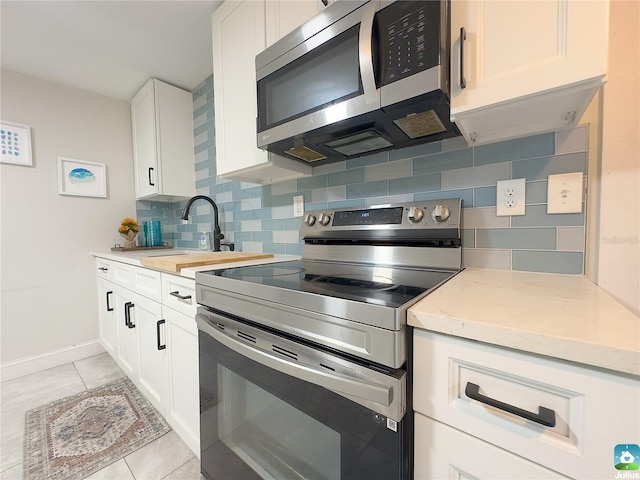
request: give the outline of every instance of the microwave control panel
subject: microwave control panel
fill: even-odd
[[[446,8],[442,1],[398,1],[377,12],[375,22],[375,34],[378,40],[378,78],[381,87],[440,64],[441,38],[441,8]]]

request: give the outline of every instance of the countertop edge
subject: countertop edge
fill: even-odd
[[[301,257],[293,255],[274,254],[274,257],[214,264],[195,267],[190,267],[182,268],[179,272],[175,272],[149,267],[142,264],[140,259],[149,256],[159,256],[160,254],[156,252],[143,253],[139,252],[134,253],[128,252],[104,252],[96,251],[89,254],[95,257],[115,261],[156,271],[166,274],[178,276],[186,278],[195,279],[196,272],[203,271],[245,266],[298,260]],[[164,255],[171,255],[185,253],[203,253],[199,250],[168,250]]]
[[[581,281],[576,282],[576,278],[543,274],[475,269],[470,269],[461,272],[408,310],[407,324],[413,327],[530,353],[578,363],[590,367],[599,368],[640,377],[640,339],[618,346],[612,339],[613,331],[629,331],[631,336],[638,331],[640,320],[600,287],[591,282]],[[509,315],[515,307],[488,309],[484,301],[483,288],[500,290],[501,295],[511,295],[523,301],[519,315]],[[582,295],[591,295],[595,292],[611,311],[606,317],[600,311],[587,315],[574,303]],[[556,295],[556,302],[540,302],[540,297],[531,296],[527,299],[526,286],[540,278],[551,280],[548,295]],[[538,317],[541,308],[548,310],[554,321],[565,322],[562,327],[542,321]],[[557,288],[566,282],[572,293],[558,292]],[[569,332],[574,328],[582,334],[573,336]],[[612,333],[607,337],[608,329],[604,328],[610,324]],[[532,313],[529,318],[525,312],[530,308]],[[587,335],[583,333],[592,329],[592,333]]]

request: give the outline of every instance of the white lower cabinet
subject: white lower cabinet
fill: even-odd
[[[165,323],[166,343],[167,347],[165,351],[167,356],[169,393],[166,406],[165,416],[174,429],[189,446],[195,452],[199,455],[199,404],[198,333],[196,324],[193,316],[190,317],[171,309],[163,307]]]
[[[164,414],[169,390],[167,368],[167,356],[160,342],[159,336],[163,321],[161,304],[143,297],[137,297],[134,310],[135,327],[138,331],[139,337],[139,381],[141,390],[144,394],[158,410]]]
[[[566,477],[465,433],[418,413],[415,417],[415,463],[414,480],[464,480],[488,479],[499,480],[532,479],[566,479]]]
[[[195,318],[195,281],[139,267],[97,258],[98,276],[97,283],[101,342],[105,349],[195,454],[199,456],[199,397],[198,334]],[[124,280],[118,283],[119,276]]]
[[[97,283],[99,314],[99,326],[102,345],[109,354],[114,357],[118,355],[118,329],[115,305],[115,284],[102,278],[98,278]]]
[[[414,333],[414,386],[413,395],[416,424],[415,458],[416,478],[559,478],[565,477],[585,479],[620,478],[614,464],[614,449],[618,444],[636,443],[640,437],[640,378],[616,372],[603,370],[460,338],[416,329]]]
[[[140,357],[139,346],[139,329],[135,328],[136,323],[139,323],[134,311],[132,311],[135,306],[135,301],[133,292],[116,286],[115,293],[116,322],[118,329],[118,355],[114,357],[124,372],[137,384],[139,384],[139,361]]]

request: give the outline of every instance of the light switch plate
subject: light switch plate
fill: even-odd
[[[549,175],[548,180],[548,187],[547,210],[547,214],[578,213],[582,213],[583,187],[583,172],[575,172],[565,174]]]
[[[496,216],[508,216],[525,215],[525,201],[526,181],[525,177],[520,179],[506,180],[497,182],[496,197]]]
[[[293,197],[293,203],[294,217],[302,217],[304,212],[304,195],[300,195],[298,196]]]

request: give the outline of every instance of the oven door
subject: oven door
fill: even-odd
[[[201,471],[208,480],[231,479],[410,479],[410,460],[412,435],[409,415],[405,413],[406,371],[385,372],[381,369],[372,369],[249,324],[200,307],[197,318],[200,350]]]

